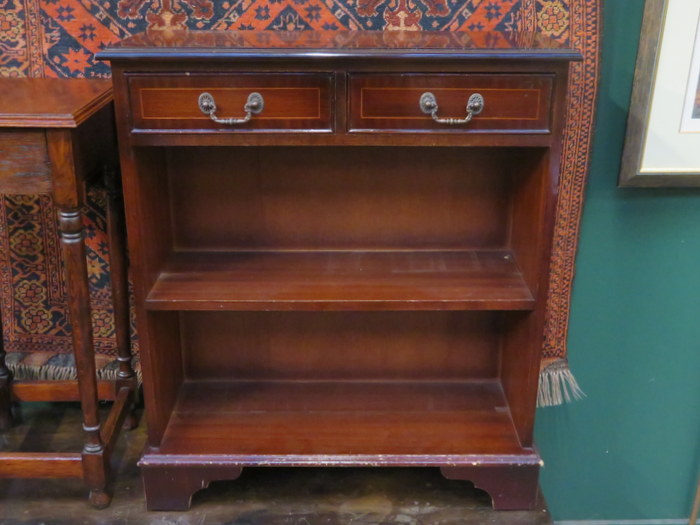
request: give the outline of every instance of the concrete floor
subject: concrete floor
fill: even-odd
[[[87,502],[87,492],[79,480],[0,480],[0,525],[31,524],[59,525],[64,524],[110,525],[135,524],[166,525],[339,525],[392,524],[415,525],[551,525],[551,519],[543,501],[537,510],[528,512],[493,512],[488,496],[465,482],[444,480],[436,469],[263,469],[247,469],[239,479],[231,482],[217,482],[194,496],[190,512],[146,512],[140,478],[136,463],[145,441],[144,424],[138,428],[122,436],[114,458],[115,481],[113,502],[109,508],[100,511],[92,509]],[[0,436],[0,450],[47,451],[80,451],[80,412],[76,404],[28,404],[23,405],[22,421],[9,432]]]

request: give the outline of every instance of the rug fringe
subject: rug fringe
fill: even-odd
[[[56,381],[77,380],[77,368],[66,366],[44,365],[40,366],[12,363],[6,363],[12,373],[14,378],[18,380],[39,381]],[[118,377],[119,368],[103,368],[96,371],[98,380],[115,381]],[[135,371],[137,376],[138,384],[142,384],[142,376],[140,368],[137,366]]]
[[[585,394],[579,386],[575,378],[569,369],[568,362],[564,359],[558,359],[543,367],[540,372],[537,403],[538,407],[556,406],[583,398]]]

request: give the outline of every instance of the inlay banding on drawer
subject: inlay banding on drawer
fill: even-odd
[[[130,94],[134,108],[132,132],[181,132],[224,133],[332,131],[331,75],[322,73],[274,74],[261,73],[251,74],[177,74],[129,75]],[[251,93],[258,93],[264,100],[264,108],[244,123],[230,124],[217,123],[200,109],[198,102],[201,93],[208,93],[214,98],[216,105],[216,115],[220,118],[240,118],[246,115],[245,105]]]
[[[550,133],[550,102],[553,86],[553,75],[489,74],[351,74],[349,81],[350,102],[349,107],[349,132],[391,131],[425,133]],[[455,122],[439,122],[421,109],[420,100],[425,93],[431,93],[437,102],[440,120],[454,120]],[[474,94],[483,96],[484,106],[479,113],[463,122],[468,113],[467,103]]]

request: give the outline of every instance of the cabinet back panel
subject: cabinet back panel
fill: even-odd
[[[492,378],[498,375],[500,315],[493,312],[182,312],[181,317],[184,357],[187,376],[191,379],[346,379],[379,379],[386,380],[433,379],[438,380]]]
[[[239,147],[235,148],[183,148],[169,150],[168,161],[171,188],[174,238],[177,249],[198,250],[272,249],[445,248],[501,248],[507,240],[509,205],[506,149],[402,148],[393,149],[366,147],[344,148]]]

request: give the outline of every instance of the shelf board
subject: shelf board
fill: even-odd
[[[410,251],[393,250],[389,251],[252,251],[230,252],[174,252],[151,289],[146,301],[147,308],[153,310],[531,310],[534,306],[534,299],[510,253],[496,250]]]
[[[402,381],[190,381],[184,383],[164,436],[156,456],[224,457],[230,463],[265,465],[273,464],[304,465],[320,461],[327,465],[375,465],[440,464],[449,456],[457,462],[468,457],[519,456],[524,463],[533,457],[533,451],[520,446],[500,384],[497,380],[465,381],[440,382]]]

